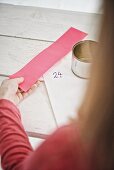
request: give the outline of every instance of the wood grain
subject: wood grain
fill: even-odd
[[[54,41],[70,27],[72,26],[82,30],[82,31],[89,33],[89,37],[93,36],[93,32],[95,32],[98,27],[99,21],[99,14],[92,14],[80,12],[67,11],[61,10],[49,9],[33,7],[29,7],[17,6],[0,4],[0,34],[3,35],[18,37],[19,37],[42,40],[50,41]]]

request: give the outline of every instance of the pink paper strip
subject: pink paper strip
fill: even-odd
[[[47,48],[40,53],[35,57],[26,65],[19,71],[16,73],[10,76],[10,78],[24,77],[24,82],[19,85],[19,86],[22,90],[26,92],[26,91],[30,89],[30,88],[44,73],[58,61],[64,57],[72,48],[74,44],[83,39],[87,34],[81,31],[71,27],[70,29],[63,34],[60,38]]]

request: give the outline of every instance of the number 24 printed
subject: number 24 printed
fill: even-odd
[[[54,77],[52,78],[62,78],[62,73],[58,72],[54,72],[53,75]]]

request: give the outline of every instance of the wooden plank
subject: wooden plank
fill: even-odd
[[[40,52],[51,44],[50,42],[46,42],[31,40],[21,39],[10,37],[0,36],[0,73],[8,74],[12,74],[20,69],[35,56]]]
[[[17,6],[0,4],[0,34],[3,35],[20,37],[27,38],[37,39],[49,41],[54,41],[65,31],[70,27],[72,26],[82,30],[89,33],[90,37],[93,36],[93,32],[97,30],[98,25],[99,21],[99,16],[101,15],[95,14],[91,14],[87,13],[59,10],[49,9],[33,7],[29,7]]]
[[[64,58],[53,67],[44,75],[44,79],[46,84],[47,91],[50,98],[51,104],[56,120],[58,126],[60,127],[69,122],[69,118],[78,117],[78,111],[80,107],[81,102],[82,104],[83,97],[85,93],[88,82],[86,79],[80,79],[79,77],[75,76],[71,69],[72,53],[71,51],[70,53],[65,56],[65,58]],[[53,73],[60,74],[60,72],[62,76],[59,77],[58,74],[56,78],[54,78]]]
[[[100,13],[102,8],[101,9],[102,5],[102,1],[96,0],[91,0],[93,1],[88,0],[84,1],[85,0],[78,1],[80,0],[72,0],[68,1],[64,0],[53,0],[55,1],[51,0],[48,0],[48,2],[47,4],[45,0],[40,1],[42,0],[31,0],[33,1],[29,0],[30,1],[24,0],[0,0],[1,4],[3,1],[3,3],[10,4],[18,5],[29,6],[41,7],[45,8],[60,9],[65,10],[86,12],[91,13]]]
[[[34,149],[35,149],[41,145],[45,140],[43,139],[37,138],[29,137],[29,140],[33,148]]]
[[[56,129],[56,124],[54,119],[52,110],[50,106],[50,104],[47,93],[44,82],[43,84],[42,82],[35,93],[30,96],[21,103],[19,107],[21,111],[22,115],[22,120],[25,128],[29,135],[39,137],[39,135],[46,135],[50,133],[55,129]],[[0,39],[0,66],[0,73],[11,74],[18,70],[37,54],[45,48],[51,43],[47,42],[44,42],[32,40],[28,40],[15,38],[1,36]],[[0,78],[1,82],[3,78]]]

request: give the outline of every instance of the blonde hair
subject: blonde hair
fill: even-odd
[[[94,56],[92,69],[91,72],[91,77],[87,91],[83,102],[79,110],[80,114],[79,120],[80,124],[81,132],[82,135],[84,140],[88,142],[93,144],[93,151],[95,154],[96,168],[94,167],[95,169],[99,170],[114,170],[114,1],[112,0],[104,0],[104,11],[102,24],[100,37],[97,51]]]

